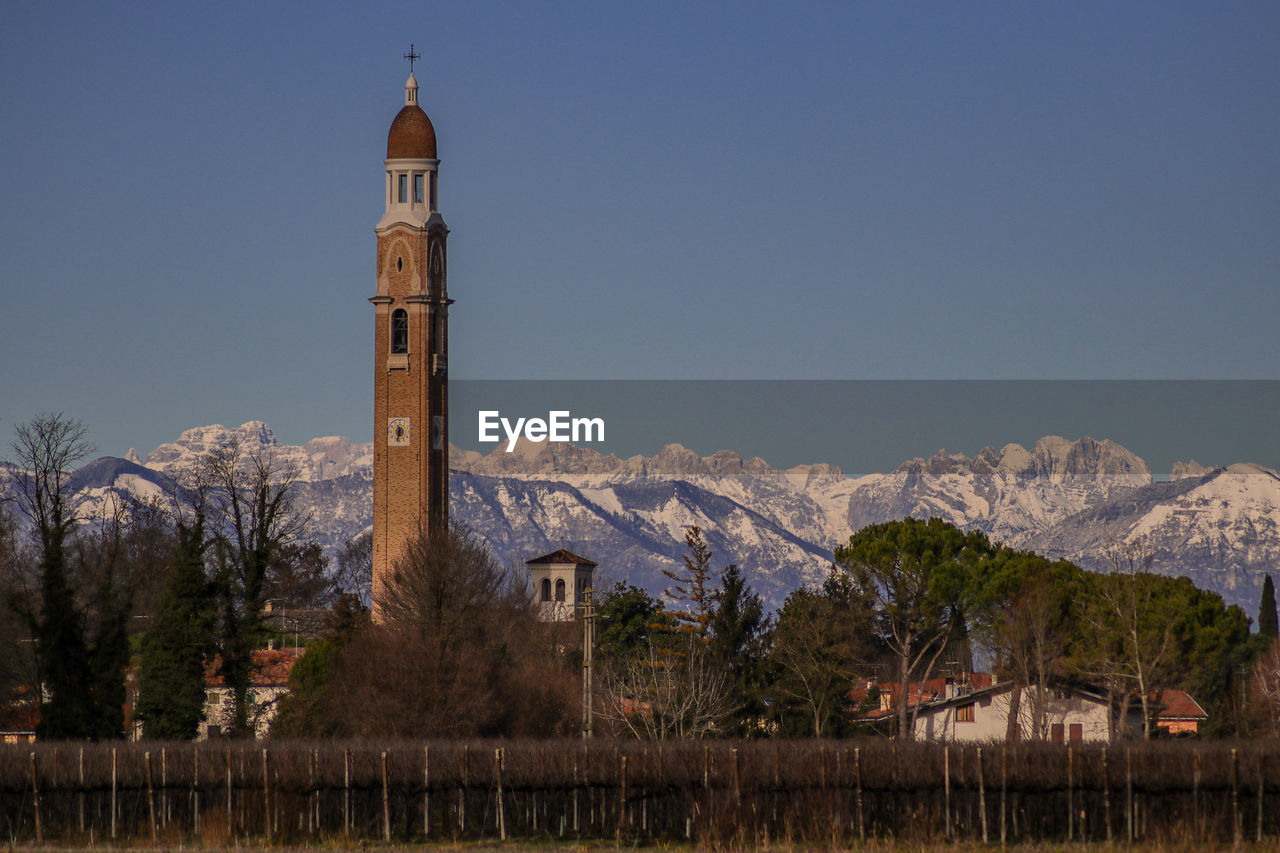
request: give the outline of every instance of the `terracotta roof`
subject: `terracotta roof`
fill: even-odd
[[[1157,701],[1161,708],[1157,715],[1157,720],[1186,719],[1204,720],[1208,717],[1207,713],[1191,695],[1184,690],[1176,689],[1166,689],[1159,694]]]
[[[252,656],[253,665],[250,676],[251,685],[257,687],[282,686],[286,685],[293,666],[306,650],[305,647],[290,647],[280,649],[268,650],[264,649],[253,651]],[[225,680],[219,671],[221,667],[221,656],[216,656],[206,664],[206,687],[218,687],[225,685]]]
[[[432,123],[424,111],[414,103],[403,107],[394,119],[389,131],[387,143],[387,159],[436,159],[437,155],[436,135]]]
[[[549,554],[526,561],[526,566],[556,564],[575,564],[594,568],[598,564],[588,559],[577,555],[562,548]]]
[[[947,677],[941,676],[922,682],[911,682],[908,691],[908,708],[921,702],[928,703],[945,697]],[[993,685],[991,673],[967,673],[957,686],[966,692],[988,688]],[[889,704],[896,708],[898,697],[902,694],[899,682],[885,682],[878,685],[880,696],[889,696]],[[858,702],[863,701],[869,692],[870,687],[865,685],[849,691],[851,698]],[[865,715],[872,718],[896,711],[891,710],[874,709]]]

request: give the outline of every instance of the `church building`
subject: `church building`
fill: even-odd
[[[448,354],[447,227],[439,211],[438,157],[434,126],[418,102],[419,86],[412,72],[412,61],[419,57],[410,49],[411,72],[404,89],[404,104],[392,122],[387,137],[384,190],[385,212],[377,225],[376,294],[369,301],[374,305],[374,376],[373,617],[378,620],[389,573],[407,543],[419,533],[443,530],[448,526]]]

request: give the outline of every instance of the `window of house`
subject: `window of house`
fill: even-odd
[[[1069,741],[1072,743],[1083,743],[1083,728],[1082,724],[1069,724]]]
[[[424,201],[424,177],[422,173],[418,173],[414,175],[414,202],[420,204]]]
[[[408,176],[404,174],[398,175],[398,199],[399,203],[407,203],[408,187]]]
[[[1059,723],[1051,724],[1051,741],[1059,744],[1064,743],[1064,737],[1065,733],[1063,724]]]
[[[566,599],[566,587],[563,579],[557,579],[555,586],[555,600],[558,602],[564,602]]]
[[[408,319],[407,312],[403,309],[397,309],[392,313],[391,324],[391,354],[405,354],[409,352],[408,342]]]
[[[550,579],[544,578],[541,582],[541,601],[551,601],[551,584]]]
[[[975,707],[973,703],[969,703],[957,707],[956,712],[956,718],[957,722],[974,722]]]

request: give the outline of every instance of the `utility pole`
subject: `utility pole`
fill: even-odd
[[[593,736],[592,669],[595,613],[592,601],[593,588],[589,587],[584,590],[582,607],[583,625],[583,738],[588,739]]]

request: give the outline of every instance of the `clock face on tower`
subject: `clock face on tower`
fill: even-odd
[[[388,428],[388,444],[392,446],[408,446],[410,443],[410,420],[407,418],[390,418]]]

